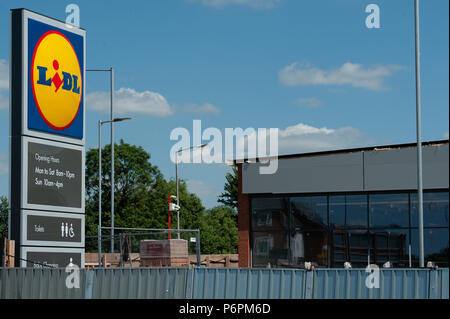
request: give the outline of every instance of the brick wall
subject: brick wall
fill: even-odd
[[[238,164],[238,245],[239,263],[239,267],[250,267],[250,235],[249,231],[250,227],[250,217],[249,196],[246,194],[242,194],[242,164]]]

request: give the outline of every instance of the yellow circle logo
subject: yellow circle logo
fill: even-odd
[[[63,130],[70,126],[76,117],[80,106],[82,94],[82,77],[79,62],[76,54],[69,40],[61,33],[57,31],[49,31],[42,35],[35,47],[31,64],[31,84],[35,102],[41,116],[50,127],[57,130]]]

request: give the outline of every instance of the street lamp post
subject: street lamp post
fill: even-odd
[[[111,134],[111,228],[112,226],[111,235],[111,253],[115,252],[114,251],[114,191],[115,187],[114,168],[114,127],[113,123],[115,122],[113,118],[114,114],[114,74],[114,70],[112,67],[109,69],[88,69],[85,71],[98,72],[110,72],[110,112]]]
[[[424,268],[424,241],[423,218],[423,193],[422,170],[422,153],[421,130],[421,108],[420,85],[420,48],[419,15],[419,0],[415,0],[415,6],[414,10],[415,14],[415,56],[416,90],[416,122],[417,144],[417,168],[418,202],[418,215],[419,219],[418,223],[419,229],[419,266]]]
[[[98,123],[98,127],[99,135],[98,133],[99,139],[98,143],[99,155],[99,169],[98,173],[99,179],[99,194],[98,215],[98,256],[99,268],[101,268],[101,216],[101,191],[102,193],[101,184],[102,178],[101,173],[102,169],[101,168],[101,154],[102,150],[101,145],[101,127],[102,123],[99,119]]]
[[[99,266],[101,269],[101,225],[102,209],[101,205],[102,201],[101,202],[102,192],[101,186],[102,184],[102,158],[101,135],[101,126],[104,124],[124,121],[125,120],[129,120],[132,118],[118,118],[111,120],[107,121],[103,121],[99,120],[98,123],[98,138],[99,160],[99,169],[98,173],[99,177],[99,194],[98,217],[98,254]],[[113,231],[113,226],[111,226],[111,230]],[[112,242],[114,238],[115,237],[112,237]]]
[[[202,148],[208,145],[209,144],[200,144],[202,145],[197,145],[182,149],[181,148],[175,152],[176,175],[176,193],[177,205],[179,208],[179,192],[178,173],[178,153],[187,150],[191,150],[197,148]],[[178,239],[180,239],[180,231],[179,233],[180,227],[180,222],[179,213],[180,209],[178,209],[177,212],[177,221]]]

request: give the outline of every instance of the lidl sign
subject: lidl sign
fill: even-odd
[[[9,224],[10,236],[16,243],[15,255],[23,260],[32,261],[32,263],[22,262],[20,266],[37,267],[47,263],[59,267],[64,267],[71,261],[84,268],[84,242],[85,154],[85,73],[86,31],[58,20],[24,9],[11,9],[10,21],[11,25],[10,50],[10,169],[10,217]]]
[[[26,27],[28,31],[28,69],[28,86],[27,129],[79,139],[83,139],[84,127],[84,40],[83,36],[46,23],[29,18]]]

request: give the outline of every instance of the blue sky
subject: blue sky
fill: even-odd
[[[364,0],[186,0],[152,1],[4,1],[0,5],[0,194],[8,195],[9,117],[8,111],[9,9],[23,7],[65,21],[67,4],[74,3],[80,7],[80,24],[87,32],[87,68],[115,68],[115,80],[117,116],[131,116],[133,120],[115,125],[116,143],[122,138],[128,143],[140,145],[151,154],[151,162],[159,167],[166,178],[175,177],[175,168],[170,159],[170,150],[176,142],[169,139],[173,128],[182,127],[192,131],[193,119],[201,119],[203,128],[215,127],[222,131],[226,128],[279,128],[280,154],[396,143],[415,142],[414,15],[413,0],[382,1]],[[445,0],[421,0],[422,137],[424,141],[448,138],[449,119],[449,2]],[[189,189],[199,195],[206,207],[214,206],[225,182],[225,174],[231,169],[224,164],[185,164],[180,164],[180,176],[188,181]],[[87,73],[86,149],[97,146],[97,121],[109,119],[108,104],[109,77],[107,73]],[[368,29],[365,24],[366,16],[365,7],[373,2],[380,7],[380,29]],[[109,135],[105,129],[104,143],[109,143]]]

